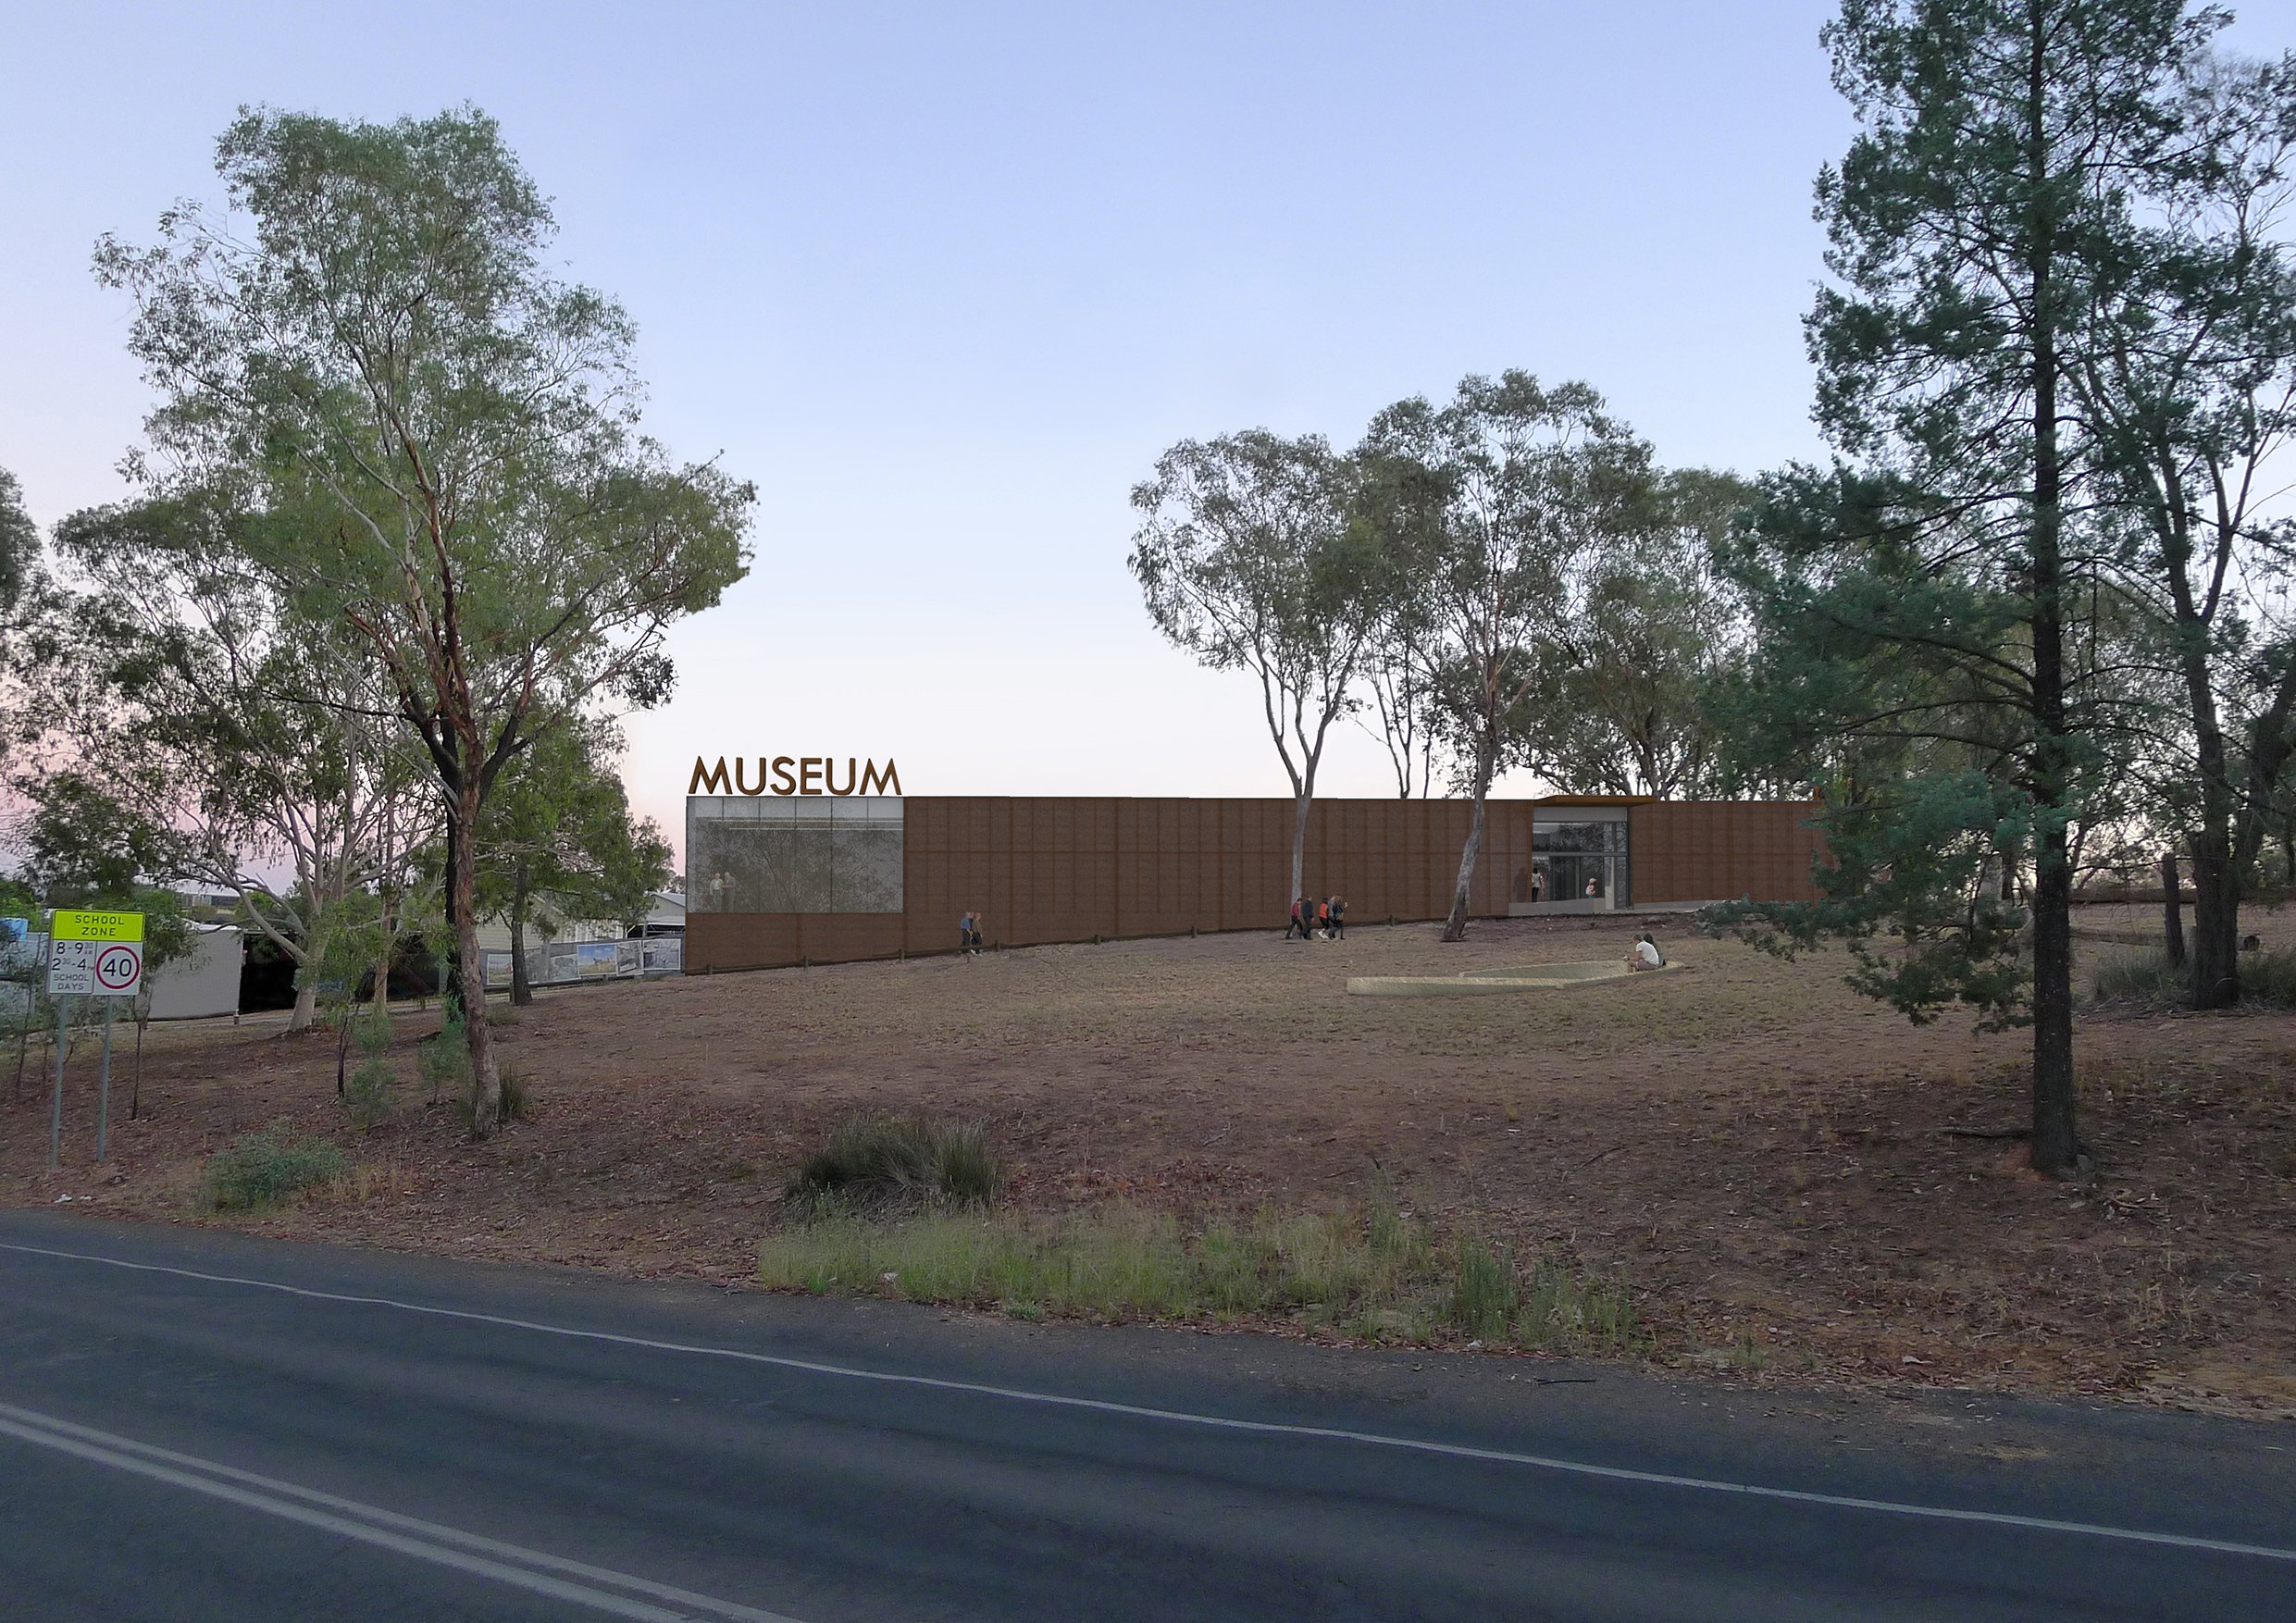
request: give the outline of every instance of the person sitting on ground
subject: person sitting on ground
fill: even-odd
[[[1309,939],[1303,899],[1296,898],[1291,905],[1289,921],[1284,939],[1287,941],[1293,938],[1295,932],[1301,940]]]
[[[1660,969],[1666,967],[1665,956],[1649,933],[1645,932],[1633,945],[1625,960],[1630,971],[1637,973]]]

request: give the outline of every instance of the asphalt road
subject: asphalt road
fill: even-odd
[[[865,1619],[1382,1618],[1753,1619],[2296,1619],[2296,1429],[2148,1412],[1976,1401],[1798,1397],[1520,1360],[1343,1352],[1252,1337],[1016,1324],[881,1304],[792,1300],[18,1213],[0,1213],[0,1617],[46,1620],[704,1618],[839,1623]]]

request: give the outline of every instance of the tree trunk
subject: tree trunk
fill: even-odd
[[[1304,849],[1312,799],[1312,788],[1303,782],[1296,796],[1295,814],[1290,869],[1290,896],[1293,901],[1303,900]]]
[[[1492,756],[1486,751],[1477,762],[1470,829],[1463,849],[1451,906],[1442,935],[1444,942],[1458,942],[1466,936],[1471,888],[1484,833],[1487,796],[1493,771]]]
[[[2166,960],[2172,968],[2183,968],[2187,960],[2181,910],[2181,890],[2178,861],[2174,852],[2163,854],[2159,864],[2164,898],[2164,921]]]
[[[532,1000],[526,957],[525,907],[522,899],[513,909],[510,920],[512,966],[510,999],[514,1007],[529,1006]]]
[[[2033,1119],[2029,1159],[2035,1170],[2053,1177],[2069,1176],[2079,1169],[2072,1022],[2070,898],[2072,874],[2067,836],[2072,776],[2066,705],[2062,545],[2063,488],[2057,403],[2060,364],[2056,326],[2051,138],[2046,120],[2049,34],[2036,16],[2030,32],[2027,70],[2028,176],[2033,198],[2027,261],[2031,280],[2033,490],[2030,590],[2035,732],[2031,792],[2035,803]]]
[[[292,1031],[305,1030],[313,1024],[316,1017],[316,973],[311,966],[305,965],[298,972],[296,994],[288,1029]]]
[[[450,799],[445,833],[444,887],[449,926],[446,950],[439,955],[438,990],[444,1017],[454,1018],[460,1002],[459,982],[463,949],[460,928],[459,898],[465,892],[464,836],[459,819],[460,800],[458,790]],[[476,812],[471,812],[471,822],[475,825]]]
[[[473,1138],[486,1139],[498,1128],[500,1117],[500,1079],[492,1052],[483,980],[483,962],[477,937],[475,865],[467,858],[479,810],[475,774],[469,774],[449,811],[455,849],[463,860],[455,861],[450,904],[458,960],[453,981],[460,998],[472,1073],[471,1130]]]
[[[2191,942],[2192,1005],[2197,1010],[2229,1008],[2238,1003],[2240,994],[2238,951],[2240,899],[2237,867],[2230,855],[2228,839],[2213,831],[2203,835],[2193,849],[2194,916]]]

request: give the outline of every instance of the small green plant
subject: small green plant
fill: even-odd
[[[428,1083],[433,1102],[447,1093],[467,1091],[471,1078],[465,1026],[459,1015],[450,1015],[438,1032],[417,1047],[418,1061],[425,1080]]]
[[[1495,1342],[1506,1338],[1520,1300],[1519,1279],[1511,1251],[1502,1247],[1495,1250],[1477,1238],[1463,1237],[1458,1241],[1447,1317],[1454,1325],[1475,1339]]]
[[[939,1121],[924,1117],[856,1117],[837,1127],[822,1148],[803,1161],[788,1184],[786,1194],[800,1209],[814,1210],[900,1204],[949,1206],[986,1205],[994,1201],[1005,1180],[1001,1163],[979,1124]]]
[[[1550,1258],[1522,1269],[1508,1249],[1469,1237],[1441,1245],[1425,1222],[1382,1201],[1368,1208],[1291,1214],[1264,1210],[1243,1221],[1213,1220],[1192,1232],[1171,1214],[1117,1205],[1037,1220],[947,1209],[866,1212],[831,1209],[770,1235],[760,1246],[760,1281],[771,1288],[966,1304],[1024,1317],[1064,1313],[1107,1318],[1227,1321],[1242,1317],[1280,1319],[1369,1341],[1478,1340],[1487,1345],[1570,1353],[1633,1353],[1649,1340],[1622,1280],[1585,1279]]]
[[[388,1056],[391,1030],[387,1015],[369,1014],[357,1020],[353,1029],[353,1038],[363,1058],[345,1082],[343,1099],[344,1110],[354,1125],[364,1133],[387,1121],[391,1111],[391,1091],[396,1076]]]
[[[331,1183],[344,1176],[349,1165],[341,1149],[325,1140],[298,1134],[282,1123],[240,1137],[210,1158],[202,1187],[202,1206],[215,1211],[258,1210],[315,1185]]]

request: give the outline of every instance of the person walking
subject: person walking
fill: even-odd
[[[1293,938],[1295,933],[1302,940],[1309,939],[1302,898],[1296,898],[1291,905],[1289,923],[1284,939],[1287,941]]]
[[[965,956],[978,956],[982,946],[982,937],[979,914],[968,910],[960,920],[961,940],[961,953]]]
[[[1331,907],[1329,898],[1318,901],[1315,910],[1315,928],[1327,940],[1332,939]]]
[[[1343,896],[1334,895],[1330,901],[1330,925],[1334,939],[1344,939],[1346,905]]]

